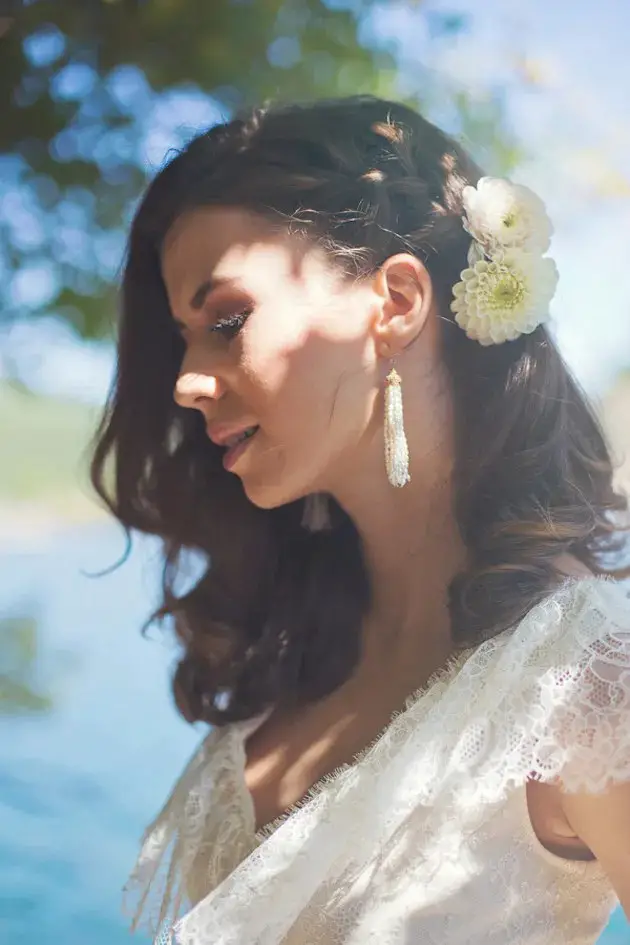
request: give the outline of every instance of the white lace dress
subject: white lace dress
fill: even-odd
[[[265,716],[212,731],[190,762],[161,813],[147,831],[126,895],[135,901],[135,924],[151,927],[160,945],[463,945],[593,945],[617,901],[597,861],[569,861],[548,853],[535,837],[528,814],[525,785],[529,776],[548,781],[560,777],[566,790],[602,790],[610,783],[630,780],[630,606],[624,588],[611,581],[595,578],[569,582],[528,614],[517,627],[462,655],[406,704],[367,751],[317,784],[306,798],[262,832],[255,833],[253,804],[244,782],[244,741]]]

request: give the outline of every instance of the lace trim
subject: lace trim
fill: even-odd
[[[456,676],[476,648],[472,647],[460,651],[449,659],[445,666],[437,670],[424,685],[418,688],[407,697],[403,707],[392,714],[389,720],[372,741],[353,756],[353,760],[337,767],[314,783],[303,797],[284,811],[277,817],[259,829],[255,835],[256,843],[260,844],[270,837],[291,817],[326,791],[332,788],[350,771],[368,761],[371,754],[378,750],[380,744],[386,737],[391,728],[407,715],[412,709],[436,687],[445,686]],[[247,791],[247,795],[251,808],[252,821],[255,815],[251,795]]]
[[[535,749],[534,753],[535,771],[542,780],[559,779],[565,791],[600,793],[612,785],[630,780],[630,608],[627,596],[618,596],[619,587],[614,587],[615,594],[608,594],[602,582],[594,585],[594,591],[572,629],[567,654],[541,676],[538,686],[538,710],[530,710]],[[515,700],[511,716],[515,724],[521,704]],[[617,607],[623,600],[625,607]]]
[[[487,845],[493,835],[492,818],[533,772],[545,780],[561,776],[570,784],[571,741],[553,746],[547,732],[564,735],[571,708],[583,706],[581,685],[595,653],[609,671],[603,678],[610,685],[595,703],[601,708],[595,727],[592,718],[584,725],[590,732],[609,721],[610,708],[621,722],[628,695],[619,695],[619,687],[630,683],[626,678],[630,625],[627,598],[616,585],[572,580],[530,612],[514,630],[481,644],[451,681],[437,684],[395,720],[361,764],[348,769],[284,822],[204,900],[174,927],[173,940],[181,945],[240,945],[244,942],[271,945],[292,941],[323,941],[338,906],[355,901],[362,876],[373,874],[375,851],[381,856],[412,832],[415,857],[408,858],[397,880],[417,869],[419,887],[439,869],[446,850],[458,850],[462,837],[484,836]],[[630,760],[626,760],[630,731],[627,718],[606,744],[590,740],[610,778],[630,780]],[[587,759],[581,757],[580,781],[597,790],[601,780]],[[363,943],[367,926],[359,925],[356,932],[334,941]],[[364,900],[362,910],[376,922],[379,914]],[[521,838],[515,835],[512,844],[526,858]],[[381,865],[380,882],[386,882],[387,869]]]
[[[150,883],[171,840],[172,860],[166,872],[167,881],[157,885],[166,899],[158,913],[162,921],[180,911],[182,884],[193,888],[192,901],[210,891],[161,941],[200,945],[241,945],[245,942],[279,943],[311,902],[332,902],[390,840],[414,819],[415,847],[421,860],[441,829],[458,818],[481,823],[513,789],[533,774],[543,780],[561,779],[567,789],[600,790],[612,781],[630,780],[630,614],[627,597],[615,582],[596,579],[568,582],[555,594],[532,610],[516,628],[462,653],[409,699],[380,735],[350,763],[321,779],[301,801],[255,835],[253,804],[243,778],[245,723],[212,733],[197,764],[194,759],[162,814],[151,828],[139,861],[140,908],[147,901],[146,876]]]
[[[545,732],[533,733],[530,777],[549,782],[560,777],[566,791],[590,790],[593,794],[605,790],[608,785],[630,779],[630,757],[626,758],[622,746],[626,740],[624,728],[630,721],[630,607],[618,607],[620,600],[616,593],[609,600],[600,593],[602,585],[619,591],[619,584],[597,578],[592,590],[599,595],[599,607],[593,599],[595,613],[609,623],[612,617],[628,624],[628,630],[618,628],[600,639],[591,640],[589,629],[575,635],[584,648],[581,656],[574,665],[554,667],[540,680],[540,705],[555,698],[559,690],[570,687],[582,695],[574,703],[571,699],[560,705]],[[406,698],[404,708],[394,713],[386,725],[371,743],[354,756],[353,761],[340,766],[314,783],[305,796],[257,832],[255,838],[260,845],[293,815],[324,791],[329,789],[350,770],[366,761],[396,724],[437,686],[449,684],[478,648],[472,647],[458,653],[423,686]],[[609,726],[604,724],[603,713],[614,725],[617,736],[616,744],[611,744]],[[505,637],[510,638],[515,631],[510,630],[487,642],[490,649]],[[583,758],[583,751],[602,755],[599,765],[593,768],[593,758]],[[521,783],[521,775],[527,765],[522,763],[512,783]],[[615,750],[620,768],[609,765]],[[627,741],[627,752],[630,753],[630,735]],[[628,598],[624,596],[620,598],[627,606]],[[574,585],[569,581],[563,590]]]
[[[244,735],[259,720],[255,719],[228,727],[212,730],[192,758],[163,808],[143,836],[139,857],[123,891],[123,911],[132,917],[131,930],[143,929],[154,936],[159,929],[169,930],[180,915],[206,895],[256,847],[253,838],[254,824],[247,801],[249,797],[242,775]],[[157,936],[160,942],[170,942],[170,931],[163,931]]]

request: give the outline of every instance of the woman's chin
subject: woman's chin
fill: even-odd
[[[257,487],[251,483],[243,481],[243,488],[246,495],[250,502],[258,508],[262,510],[272,510],[295,502],[304,497],[304,492],[293,493],[286,490],[282,490],[277,488]]]
[[[278,490],[261,487],[257,487],[243,480],[243,489],[248,499],[253,505],[262,510],[272,510],[288,503],[294,500],[285,498],[283,494],[279,494]]]

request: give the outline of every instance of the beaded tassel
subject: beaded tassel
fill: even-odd
[[[400,488],[410,481],[409,466],[409,451],[404,429],[403,409],[401,379],[396,370],[392,367],[386,379],[385,394],[385,418],[384,425],[385,461],[388,479],[392,486]]]

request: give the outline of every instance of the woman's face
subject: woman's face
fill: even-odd
[[[268,222],[240,208],[204,208],[181,217],[166,235],[162,255],[162,270],[172,314],[181,329],[186,349],[173,396],[180,405],[202,412],[210,438],[225,447],[224,466],[240,478],[250,500],[261,507],[272,508],[319,490],[335,492],[338,484],[355,473],[361,444],[372,436],[382,372],[372,332],[376,300],[370,281],[354,282],[343,280],[321,251],[276,230]],[[233,446],[234,438],[247,431],[247,437]]]

